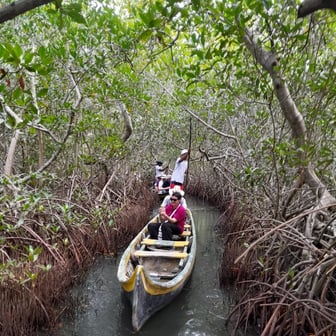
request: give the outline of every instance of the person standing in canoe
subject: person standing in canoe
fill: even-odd
[[[183,149],[180,155],[177,159],[175,163],[175,166],[172,174],[171,179],[170,189],[173,189],[176,185],[180,186],[181,190],[185,189],[184,188],[184,182],[185,174],[188,168],[188,158],[189,152],[187,149]]]

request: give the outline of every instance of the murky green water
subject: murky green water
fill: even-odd
[[[117,277],[118,259],[110,257],[100,257],[89,272],[82,284],[72,291],[78,306],[73,316],[63,322],[60,329],[50,335],[55,336],[123,336],[136,334],[143,336],[229,336],[231,332],[230,327],[225,326],[225,319],[228,313],[230,303],[225,289],[221,290],[219,286],[218,273],[222,252],[222,248],[217,240],[214,228],[219,214],[218,210],[201,201],[188,198],[188,206],[192,211],[197,229],[197,256],[195,268],[188,284],[179,296],[170,304],[151,318],[138,333],[133,333],[131,325],[131,315],[130,308],[123,295]]]

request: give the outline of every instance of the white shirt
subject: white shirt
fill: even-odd
[[[157,177],[162,175],[162,170],[163,172],[162,166],[156,165],[155,166],[155,175],[156,179]]]
[[[183,162],[179,162],[180,158],[180,156],[176,161],[174,170],[171,177],[171,181],[173,181],[178,182],[183,184],[184,182],[184,176],[186,171],[188,167],[188,161],[186,160],[181,161]]]
[[[158,184],[158,194],[163,194],[168,193],[168,190],[166,189],[160,189],[163,188],[163,183],[164,183],[163,179],[161,179]]]

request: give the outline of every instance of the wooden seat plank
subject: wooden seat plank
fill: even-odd
[[[133,255],[136,257],[156,257],[175,258],[179,259],[183,258],[186,258],[188,255],[188,253],[179,252],[175,251],[150,251],[136,250]]]
[[[178,273],[161,272],[152,272],[148,274],[152,277],[158,277],[164,279],[171,279],[177,276]]]
[[[144,239],[141,243],[141,244],[148,245],[158,246],[177,247],[184,247],[189,245],[189,242],[187,241],[176,241],[164,240],[148,239]]]

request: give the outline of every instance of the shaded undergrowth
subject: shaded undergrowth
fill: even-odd
[[[6,336],[34,335],[41,329],[51,328],[56,325],[60,317],[71,305],[69,290],[81,277],[92,264],[98,254],[106,254],[115,255],[135,235],[148,219],[155,197],[146,186],[131,180],[124,181],[119,185],[115,183],[112,190],[105,189],[103,196],[99,187],[90,188],[82,181],[67,180],[62,182],[52,196],[43,191],[27,187],[18,194],[8,190],[3,199],[0,233],[0,257],[2,262],[0,272],[0,334]]]
[[[72,285],[77,282],[94,261],[97,254],[116,254],[123,249],[148,220],[153,206],[157,199],[147,186],[135,180],[118,178],[111,188],[107,183],[104,188],[92,187],[81,181],[63,181],[53,197],[40,191],[28,189],[19,195],[8,193],[2,200],[0,255],[2,260],[0,290],[1,307],[0,316],[0,335],[34,335],[39,328],[53,327],[71,303],[67,294]],[[314,211],[305,212],[309,207],[305,201],[293,207],[293,213],[280,221],[272,218],[271,212],[267,213],[263,207],[256,207],[243,202],[232,183],[227,183],[214,174],[192,174],[186,188],[186,196],[193,195],[217,206],[222,213],[217,224],[223,243],[224,251],[221,272],[222,285],[236,288],[233,299],[235,303],[227,320],[235,322],[234,334],[252,324],[257,327],[260,335],[277,335],[286,336],[315,335],[326,336],[333,335],[336,328],[336,294],[334,242],[328,240],[331,223],[319,232],[319,240],[306,238],[304,234],[305,225]],[[328,223],[335,221],[335,217],[332,211],[324,214],[318,212],[315,216]]]
[[[256,333],[262,336],[276,335],[281,336],[336,336],[336,278],[334,230],[336,223],[335,209],[331,207],[322,209],[316,206],[315,198],[308,189],[297,190],[297,198],[286,204],[286,208],[281,209],[283,217],[275,218],[274,211],[261,196],[255,197],[243,197],[232,181],[216,178],[216,174],[193,176],[193,182],[187,186],[190,192],[211,202],[223,211],[216,226],[222,240],[224,252],[221,267],[221,283],[223,287],[234,288],[231,299],[234,303],[227,318],[227,322],[233,325],[233,335],[237,335],[254,327]]]
[[[263,336],[269,335],[294,336],[313,335],[328,336],[335,335],[336,325],[336,299],[335,258],[324,248],[315,246],[313,241],[307,240],[303,233],[303,214],[296,218],[281,222],[273,220],[256,220],[251,209],[249,213],[244,209],[228,222],[223,220],[221,224],[225,245],[225,249],[221,269],[222,286],[234,284],[237,288],[234,306],[227,320],[235,321],[235,333],[241,328],[245,328],[251,323],[255,326],[259,334]]]

